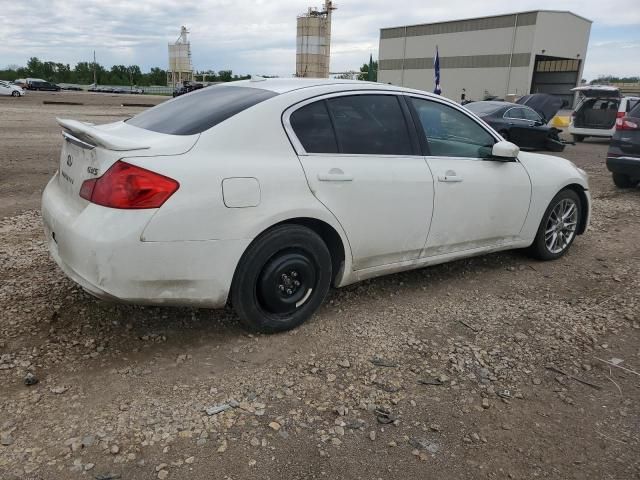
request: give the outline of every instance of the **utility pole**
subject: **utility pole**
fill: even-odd
[[[96,60],[95,49],[93,52],[93,81],[95,87],[97,85],[96,74]]]

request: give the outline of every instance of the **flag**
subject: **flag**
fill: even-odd
[[[370,58],[367,75],[367,80],[370,81],[374,81],[373,69],[373,65],[372,54],[370,54]]]
[[[436,55],[434,61],[435,86],[434,93],[438,95],[442,94],[441,93],[440,82],[440,62],[438,48],[436,45]]]

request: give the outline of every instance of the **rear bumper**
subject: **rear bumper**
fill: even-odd
[[[608,129],[601,129],[576,127],[573,123],[571,123],[568,128],[568,132],[573,135],[578,135],[588,137],[592,137],[611,138],[615,131],[615,127]]]
[[[141,304],[210,307],[222,307],[226,303],[236,265],[250,240],[231,240],[152,242],[141,242],[141,234],[156,210],[117,210],[90,204],[82,207],[72,204],[59,187],[56,175],[48,184],[43,194],[42,210],[45,232],[51,255],[66,275],[94,296],[106,300]]]
[[[640,178],[640,157],[623,156],[621,157],[607,157],[606,165],[610,172],[629,176],[633,178]]]

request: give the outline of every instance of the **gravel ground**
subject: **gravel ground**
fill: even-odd
[[[154,478],[233,479],[327,478],[382,479],[432,478],[451,479],[640,479],[640,191],[615,189],[603,163],[607,145],[593,140],[569,148],[562,154],[590,172],[594,200],[592,225],[566,256],[556,262],[538,263],[517,252],[496,254],[381,278],[334,291],[314,319],[291,333],[269,336],[246,334],[231,311],[121,306],[95,300],[65,278],[48,256],[38,210],[39,195],[56,166],[61,136],[53,118],[60,116],[99,122],[121,118],[141,110],[119,106],[126,96],[29,93],[28,97],[0,102],[0,479]],[[82,101],[84,106],[41,105],[43,99]],[[144,96],[131,101],[162,101]]]

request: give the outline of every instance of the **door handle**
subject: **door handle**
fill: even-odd
[[[317,177],[319,181],[347,182],[353,181],[353,175],[348,174],[344,173],[341,169],[333,168],[329,172],[325,173],[318,173]]]

